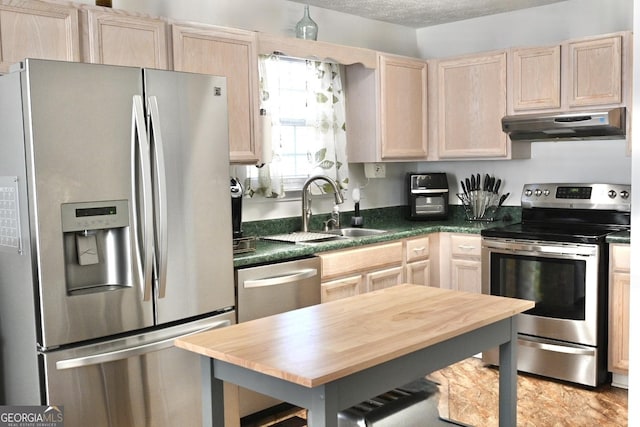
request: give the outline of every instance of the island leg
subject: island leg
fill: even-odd
[[[317,387],[312,390],[311,407],[308,408],[307,421],[309,427],[337,427],[337,416],[338,412],[337,401],[337,396],[333,387],[329,384]]]
[[[517,323],[516,316],[512,316],[510,321],[511,331],[511,340],[499,346],[499,427],[512,427],[517,425],[517,327]]]
[[[214,377],[213,372],[213,359],[206,356],[201,356],[202,388],[202,403],[203,427],[225,427],[224,406],[224,382]]]

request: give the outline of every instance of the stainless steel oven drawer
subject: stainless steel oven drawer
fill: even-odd
[[[438,401],[437,385],[431,381],[420,379],[409,384],[360,403],[340,412],[338,416],[338,427],[397,427],[450,426],[459,424],[442,419],[439,416],[437,405]]]

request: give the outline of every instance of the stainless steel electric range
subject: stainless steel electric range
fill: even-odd
[[[594,387],[608,380],[607,364],[608,251],[607,234],[630,228],[631,190],[629,185],[607,184],[546,183],[525,185],[521,197],[522,223],[482,231],[482,293],[534,300],[537,306],[519,316],[518,370]],[[483,361],[498,365],[496,350],[483,353]]]

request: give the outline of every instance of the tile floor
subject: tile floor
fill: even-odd
[[[591,426],[606,427],[621,427],[627,425],[627,390],[604,385],[595,390],[524,374],[518,374],[518,427],[587,427]],[[471,358],[427,376],[440,384],[439,412],[441,416],[478,427],[492,427],[498,425],[498,369],[485,367],[480,359]]]

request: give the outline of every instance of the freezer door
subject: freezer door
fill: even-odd
[[[153,326],[152,298],[144,302],[142,286],[131,268],[134,231],[131,212],[132,205],[132,144],[137,135],[133,131],[132,108],[134,95],[142,96],[142,69],[135,68],[27,59],[26,71],[22,73],[27,192],[21,196],[28,197],[29,226],[25,228],[25,241],[31,245],[39,307],[40,344],[46,348]],[[117,221],[111,222],[115,212],[119,217]],[[9,286],[24,286],[17,282]]]
[[[223,77],[145,69],[145,91],[154,182],[156,261],[156,292],[157,323],[161,324],[198,315],[234,305],[231,210],[228,173],[229,163],[226,81]]]
[[[175,347],[171,344],[175,338],[189,334],[231,325],[236,314],[232,311],[221,315],[151,333],[65,351],[50,352],[43,355],[46,377],[46,400],[43,404],[64,406],[65,425],[70,427],[91,425],[96,427],[139,426],[169,427],[178,426],[202,426],[202,398],[201,365],[198,355]]]

